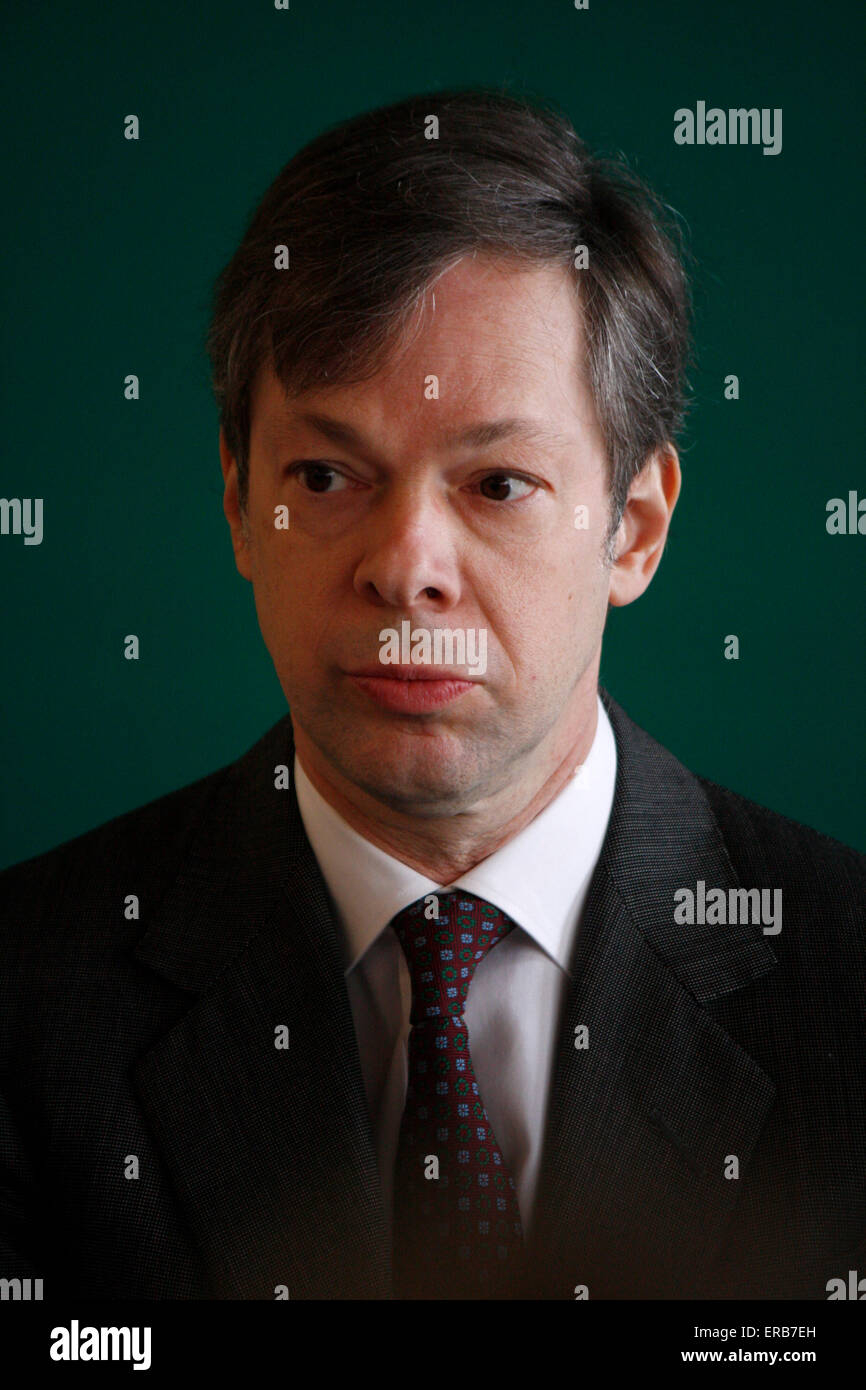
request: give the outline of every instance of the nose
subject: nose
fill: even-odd
[[[429,490],[416,483],[406,483],[381,500],[369,517],[369,528],[365,536],[363,555],[355,571],[354,587],[361,596],[383,607],[404,610],[423,605],[446,609],[456,604],[460,596],[458,562],[446,504]]]

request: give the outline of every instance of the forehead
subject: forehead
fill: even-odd
[[[548,422],[552,430],[591,428],[597,423],[586,381],[585,342],[573,274],[557,266],[532,266],[509,260],[480,256],[465,258],[429,284],[415,314],[375,375],[364,382],[344,384],[332,383],[289,397],[269,364],[260,371],[251,394],[252,431],[266,444],[320,409],[372,429],[385,424],[453,438],[461,421],[499,417],[528,417]]]

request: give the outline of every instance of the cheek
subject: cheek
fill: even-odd
[[[550,609],[550,644],[558,647],[561,657],[558,664],[570,670],[576,662],[581,664],[600,642],[606,617],[609,577],[598,557],[596,538],[581,532],[581,539],[576,543],[583,548],[556,578],[556,593]]]
[[[329,647],[335,627],[340,629],[341,600],[335,595],[330,578],[320,565],[292,550],[292,540],[284,531],[271,535],[258,535],[253,572],[253,586],[258,620],[265,643],[280,673],[311,671],[316,667],[323,649]]]
[[[302,595],[315,573],[314,568],[300,563],[294,538],[290,529],[279,529],[274,524],[272,514],[267,513],[257,520],[252,547],[253,576],[256,587],[261,593],[262,603],[274,608],[288,607],[291,595]]]
[[[290,543],[285,533],[263,534],[261,527],[257,532],[251,551],[252,584],[259,623],[268,648],[273,654],[277,646],[285,650],[294,629],[306,607],[299,594],[288,549]]]
[[[257,609],[262,614],[267,614],[285,606],[285,594],[288,587],[288,566],[280,545],[275,543],[271,537],[260,537],[254,551],[253,578]]]
[[[557,534],[550,535],[519,562],[510,573],[507,587],[515,606],[530,607],[557,626],[561,620],[571,621],[574,604],[580,607],[593,603],[604,586],[605,575],[601,560],[602,538],[595,530],[577,530],[566,523]]]

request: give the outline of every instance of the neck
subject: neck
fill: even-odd
[[[319,754],[300,728],[295,728],[295,746],[300,765],[319,794],[364,838],[439,885],[447,886],[507,843],[548,806],[585,761],[594,740],[598,719],[597,704],[594,690],[592,702],[566,740],[560,738],[547,752],[545,760],[503,790],[460,813],[439,818],[413,818],[381,802],[342,778]]]

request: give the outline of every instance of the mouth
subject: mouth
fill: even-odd
[[[388,666],[388,675],[383,675],[381,666],[367,667],[347,674],[348,680],[380,706],[395,712],[407,714],[424,713],[441,707],[452,702],[473,688],[476,682],[433,666]]]

